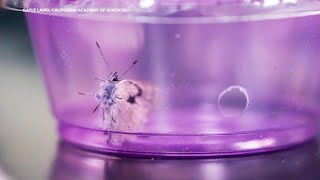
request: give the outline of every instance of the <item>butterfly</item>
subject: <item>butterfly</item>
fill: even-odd
[[[79,94],[84,95],[94,96],[98,103],[92,112],[94,113],[100,108],[102,112],[102,119],[103,125],[102,129],[106,131],[129,132],[137,132],[142,131],[147,120],[147,117],[151,110],[153,106],[154,100],[154,90],[153,86],[149,84],[144,82],[131,80],[127,79],[120,79],[117,71],[112,72],[110,67],[101,49],[100,45],[96,41],[96,46],[97,46],[102,57],[108,69],[111,73],[107,80],[96,78],[95,79],[100,81],[100,90],[96,93],[88,93],[78,92]],[[130,70],[138,61],[134,61],[131,65],[120,77],[122,77],[127,74]],[[117,136],[113,137],[112,140],[122,141],[124,140],[122,136],[117,132]],[[111,141],[111,133],[109,133],[108,141]]]

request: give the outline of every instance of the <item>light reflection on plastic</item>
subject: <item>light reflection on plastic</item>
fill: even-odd
[[[155,1],[153,0],[140,0],[139,5],[141,8],[146,9],[150,8],[154,5]]]
[[[272,6],[278,5],[280,2],[280,0],[265,0],[263,4],[263,6],[267,7]]]
[[[266,138],[264,139],[256,140],[240,142],[235,143],[235,147],[240,150],[245,150],[256,149],[266,147],[268,147],[274,144],[275,142],[275,140],[271,138]]]
[[[286,4],[296,4],[297,2],[297,0],[283,0],[283,3]]]
[[[227,170],[225,166],[224,167],[222,163],[215,163],[209,162],[211,163],[204,163],[201,167],[201,178],[198,179],[217,179],[222,180],[227,179],[226,173],[227,175]]]
[[[253,4],[255,6],[261,6],[262,3],[258,1],[254,1]]]
[[[99,159],[93,158],[89,158],[87,159],[83,162],[87,165],[86,166],[97,168],[103,168],[105,163],[104,161]]]

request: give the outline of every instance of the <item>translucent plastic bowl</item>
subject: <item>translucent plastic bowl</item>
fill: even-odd
[[[320,30],[319,1],[159,1],[146,0],[136,1],[84,1],[70,0],[45,2],[36,0],[15,4],[11,1],[2,3],[3,6],[19,9],[26,8],[47,8],[55,13],[29,9],[38,13],[26,13],[37,57],[41,68],[51,104],[52,111],[56,118],[61,139],[86,148],[117,154],[140,156],[173,156],[178,157],[221,156],[263,152],[284,148],[306,141],[314,137],[317,131],[317,119],[319,115],[320,89],[320,77],[319,64]],[[107,8],[105,12],[94,12],[62,13],[60,8]]]
[[[250,179],[277,179],[319,179],[320,175],[319,168],[320,160],[318,154],[318,142],[312,141],[291,150],[261,155],[214,159],[216,158],[206,159],[175,159],[165,160],[156,158],[152,159],[126,158],[102,155],[75,148],[66,143],[60,143],[56,152],[50,175],[50,179],[68,179],[87,180],[88,178],[97,180],[108,179],[116,180],[133,179],[145,180],[146,179],[162,180],[208,179],[233,179],[237,180]],[[243,170],[250,170],[250,174],[246,171]]]

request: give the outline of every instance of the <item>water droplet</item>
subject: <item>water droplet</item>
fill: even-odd
[[[244,87],[238,86],[231,86],[226,89],[219,95],[218,102],[218,106],[221,113],[226,117],[238,117],[242,115],[248,106],[249,102],[249,97],[247,91]]]

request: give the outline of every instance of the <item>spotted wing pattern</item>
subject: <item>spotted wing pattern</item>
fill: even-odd
[[[148,118],[148,115],[154,106],[155,92],[153,87],[147,83],[136,81],[127,80],[125,79],[116,84],[116,91],[115,93],[117,97],[114,105],[109,108],[105,114],[109,114],[113,120],[108,122],[111,122],[110,128],[114,131],[123,132],[139,132],[143,131],[146,122]],[[123,136],[119,134],[113,134],[112,137],[112,141],[124,141]]]

